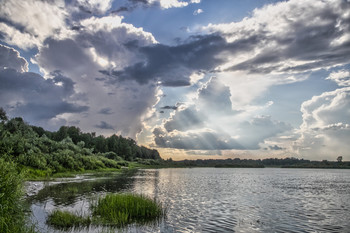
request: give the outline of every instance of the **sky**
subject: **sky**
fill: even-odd
[[[350,160],[350,0],[292,0],[288,1],[266,0],[74,0],[0,0],[0,104],[10,117],[22,116],[29,124],[40,126],[48,130],[57,130],[61,125],[77,126],[83,131],[107,136],[116,134],[135,139],[138,143],[158,150],[163,158],[181,159],[240,158],[254,159],[275,157],[279,158],[292,157],[316,160],[335,160],[340,155],[345,160]]]

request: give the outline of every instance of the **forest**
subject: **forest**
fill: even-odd
[[[133,139],[115,135],[108,137],[98,136],[94,133],[84,133],[78,127],[70,126],[62,126],[58,131],[54,132],[46,131],[41,127],[29,125],[20,117],[8,119],[5,111],[1,107],[0,112],[0,157],[13,161],[20,166],[26,167],[33,176],[42,176],[42,174],[50,175],[54,173],[70,171],[76,171],[93,170],[107,168],[119,168],[122,166],[127,166],[127,161],[147,159],[157,160],[161,159],[157,150],[147,148],[143,146],[138,146]]]

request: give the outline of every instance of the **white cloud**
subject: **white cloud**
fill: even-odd
[[[198,15],[204,12],[202,9],[198,9],[194,11],[193,14],[194,15]]]
[[[340,86],[350,86],[350,71],[344,70],[339,70],[341,71],[333,72],[331,73],[327,79],[331,80],[335,82]]]
[[[151,34],[129,24],[123,23],[121,17],[115,15],[98,18],[92,17],[81,21],[81,29],[72,34],[70,38],[62,39],[47,39],[45,45],[40,48],[38,53],[35,58],[37,63],[45,73],[46,75],[55,70],[59,70],[69,77],[75,82],[76,90],[81,94],[81,98],[77,99],[76,104],[89,104],[89,110],[82,113],[62,114],[60,117],[65,119],[68,124],[73,124],[87,131],[92,131],[104,134],[110,134],[114,132],[134,138],[137,133],[141,131],[143,118],[147,115],[153,105],[157,100],[156,94],[157,88],[156,84],[141,85],[132,80],[125,80],[121,82],[101,71],[106,71],[108,68],[117,67],[121,68],[128,64],[139,61],[143,57],[138,57],[132,50],[132,46],[141,46],[150,45],[157,42]]]
[[[63,0],[44,1],[32,0],[21,1],[11,0],[0,2],[0,15],[8,20],[8,22],[0,24],[1,31],[5,34],[5,40],[8,44],[15,45],[25,49],[35,46],[39,46],[47,37],[53,36],[57,36],[61,30],[65,28],[65,20],[67,16],[67,13],[64,9],[65,4]]]
[[[300,154],[309,158],[318,159],[327,159],[334,160],[338,155],[342,155],[346,160],[350,160],[350,147],[348,140],[350,137],[350,87],[344,87],[330,92],[326,92],[307,101],[302,104],[301,110],[303,114],[303,123],[300,128],[301,136],[296,142],[295,148],[299,151]]]
[[[291,126],[283,122],[275,121],[269,116],[256,116],[258,109],[248,111],[244,110],[236,111],[232,109],[231,95],[230,88],[222,83],[218,78],[213,77],[198,90],[197,96],[193,101],[193,105],[189,104],[172,113],[168,119],[163,121],[161,125],[156,126],[153,132],[156,145],[160,147],[167,148],[187,149],[196,150],[228,150],[232,149],[241,150],[257,150],[266,139],[276,136],[292,129]],[[273,103],[268,103],[267,107]]]
[[[304,71],[309,71],[346,64],[350,58],[349,39],[346,39],[349,32],[348,22],[350,15],[347,13],[349,9],[349,3],[341,0],[313,1],[309,1],[292,0],[285,2],[280,2],[275,4],[271,4],[259,9],[255,9],[250,17],[246,17],[242,21],[223,24],[210,24],[202,29],[207,32],[219,33],[224,36],[227,41],[232,44],[245,42],[250,45],[249,49],[240,53],[232,55],[228,54],[232,59],[226,64],[221,66],[228,70],[243,70],[256,73],[274,73],[278,74],[287,73],[298,73]],[[337,44],[332,42],[337,40]]]

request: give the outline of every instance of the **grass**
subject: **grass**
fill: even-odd
[[[90,224],[97,225],[105,225],[121,227],[131,223],[138,223],[143,224],[158,221],[165,216],[165,211],[161,204],[145,196],[134,194],[109,194],[104,197],[100,198],[99,197],[91,207],[92,213],[92,217],[85,217],[65,211],[57,210],[53,211],[49,216],[47,222],[54,227],[66,229],[72,227],[80,227],[89,226]]]
[[[34,232],[34,228],[27,225],[27,217],[26,215],[27,209],[22,197],[23,195],[23,188],[24,174],[18,168],[15,163],[6,161],[0,157],[0,233],[11,233]]]
[[[64,228],[64,229],[72,227],[82,227],[90,225],[92,221],[90,217],[87,217],[79,216],[68,211],[54,210],[49,216],[47,222],[49,224],[57,228]]]
[[[99,218],[102,223],[104,224],[122,226],[131,223],[135,222],[139,223],[143,223],[159,219],[166,214],[161,204],[151,199],[141,195],[133,194],[108,194],[107,196],[98,199],[96,204],[92,206],[92,211],[94,216]]]

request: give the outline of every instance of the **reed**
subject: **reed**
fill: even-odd
[[[72,213],[68,211],[54,210],[48,217],[47,223],[57,228],[62,228],[64,229],[72,227],[82,227],[89,226],[92,222],[92,221],[90,217],[85,217]]]
[[[97,220],[103,224],[121,226],[131,223],[144,223],[151,222],[155,220],[160,220],[165,214],[165,210],[160,203],[142,195],[132,194],[109,194],[104,197],[98,199],[96,203],[92,205],[92,211],[93,215]]]
[[[26,214],[28,210],[23,200],[23,178],[24,174],[18,168],[15,163],[10,161],[6,161],[2,158],[0,158],[0,233],[11,233],[34,232],[34,227],[28,225],[27,220],[27,216]]]

